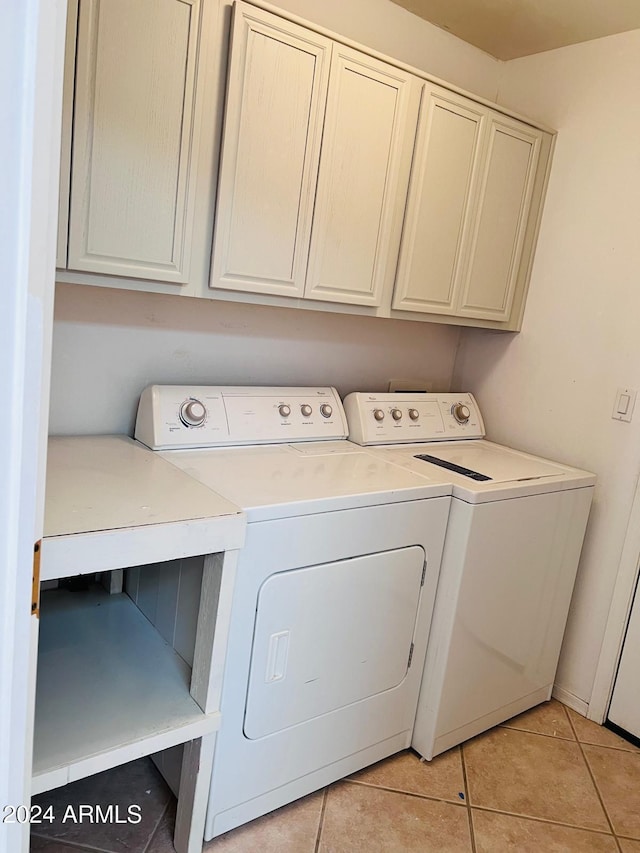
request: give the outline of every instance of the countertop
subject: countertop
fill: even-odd
[[[114,569],[240,548],[244,542],[245,517],[238,507],[126,435],[52,437],[49,441],[45,503],[44,539],[42,545],[41,580]]]

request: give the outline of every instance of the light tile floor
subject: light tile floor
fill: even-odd
[[[640,749],[552,700],[426,763],[408,750],[212,841],[203,848],[208,853],[437,853],[565,853],[640,853]],[[129,803],[141,803],[143,819],[139,825],[43,825],[33,828],[31,850],[40,853],[77,853],[81,851],[116,853],[173,853],[171,838],[175,811],[174,799],[150,761],[145,759],[35,798],[43,806],[53,802],[58,815],[70,804],[120,804],[122,814]]]

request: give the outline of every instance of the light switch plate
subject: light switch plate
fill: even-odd
[[[612,414],[612,418],[620,421],[631,422],[636,399],[636,390],[628,388],[618,388]]]

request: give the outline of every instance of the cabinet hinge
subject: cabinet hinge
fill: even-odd
[[[414,649],[414,643],[412,642],[410,647],[408,661],[407,665],[407,669],[410,668],[412,660]]]
[[[421,586],[424,586],[426,576],[427,566],[427,562],[425,559],[423,566],[421,581]]]
[[[31,606],[31,613],[39,619],[40,603],[40,568],[41,546],[41,539],[34,546],[33,568]]]

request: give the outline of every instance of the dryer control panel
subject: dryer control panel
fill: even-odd
[[[404,443],[428,441],[483,438],[485,434],[483,421],[475,399],[468,393],[366,393],[356,392],[345,396],[344,403],[348,423],[350,440],[361,445]]]
[[[270,443],[346,439],[347,425],[343,407],[337,391],[330,387],[187,386],[153,385],[144,389],[139,403],[134,437],[153,450],[212,447]]]

